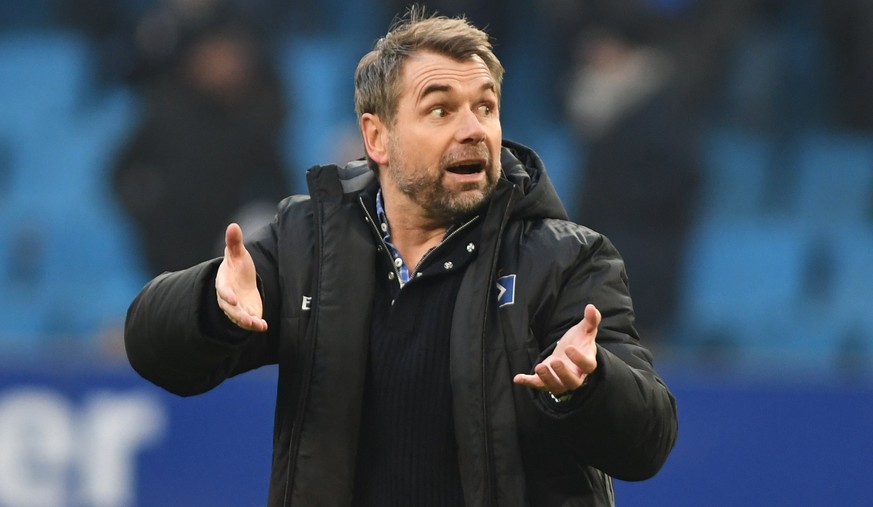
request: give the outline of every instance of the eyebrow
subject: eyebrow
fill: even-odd
[[[444,84],[435,83],[427,86],[422,92],[419,97],[419,101],[423,99],[430,94],[435,93],[444,92],[448,92],[451,90],[451,86]],[[496,92],[496,87],[494,83],[490,80],[486,83],[480,88],[480,91],[486,91],[488,90]]]

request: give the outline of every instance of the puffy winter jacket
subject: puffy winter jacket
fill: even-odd
[[[569,221],[538,156],[526,147],[505,140],[502,158],[503,174],[487,206],[477,257],[465,270],[453,315],[450,349],[454,420],[464,494],[467,506],[614,505],[611,479],[642,480],[655,475],[667,458],[677,435],[676,401],[653,368],[650,352],[639,343],[623,260],[605,236]],[[215,306],[214,277],[220,258],[158,277],[148,284],[129,307],[124,339],[131,364],[142,376],[173,393],[191,395],[207,391],[231,376],[271,363],[279,366],[269,506],[339,506],[351,503],[372,304],[378,237],[360,195],[377,184],[374,175],[362,161],[343,166],[320,166],[308,171],[310,195],[284,199],[272,224],[245,239],[257,269],[268,333],[206,333],[211,304]],[[529,371],[551,352],[564,331],[579,321],[587,303],[596,305],[603,317],[597,337],[597,370],[568,404],[556,404],[547,394],[512,384],[514,374]]]

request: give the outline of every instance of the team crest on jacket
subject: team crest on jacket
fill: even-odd
[[[497,298],[498,307],[501,307],[514,304],[515,294],[516,274],[512,274],[497,278],[496,284],[498,293]]]

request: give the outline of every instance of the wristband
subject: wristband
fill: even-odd
[[[563,403],[569,401],[573,396],[575,391],[567,391],[561,395],[557,396],[550,392],[548,393],[552,400],[557,403]]]
[[[554,395],[553,393],[549,392],[548,393],[552,400],[556,403],[564,403],[572,399],[573,395],[575,394],[576,390],[570,390],[558,396]],[[588,374],[582,383],[577,390],[581,389],[587,385],[590,378],[591,374]]]

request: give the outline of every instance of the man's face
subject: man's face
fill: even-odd
[[[401,75],[402,90],[394,125],[386,130],[386,158],[380,170],[381,181],[386,199],[396,196],[412,205],[427,218],[438,222],[449,223],[477,209],[492,192],[501,170],[500,155],[502,132],[498,110],[498,100],[492,75],[483,61],[478,56],[462,62],[431,52],[423,52],[412,56],[405,62]]]

